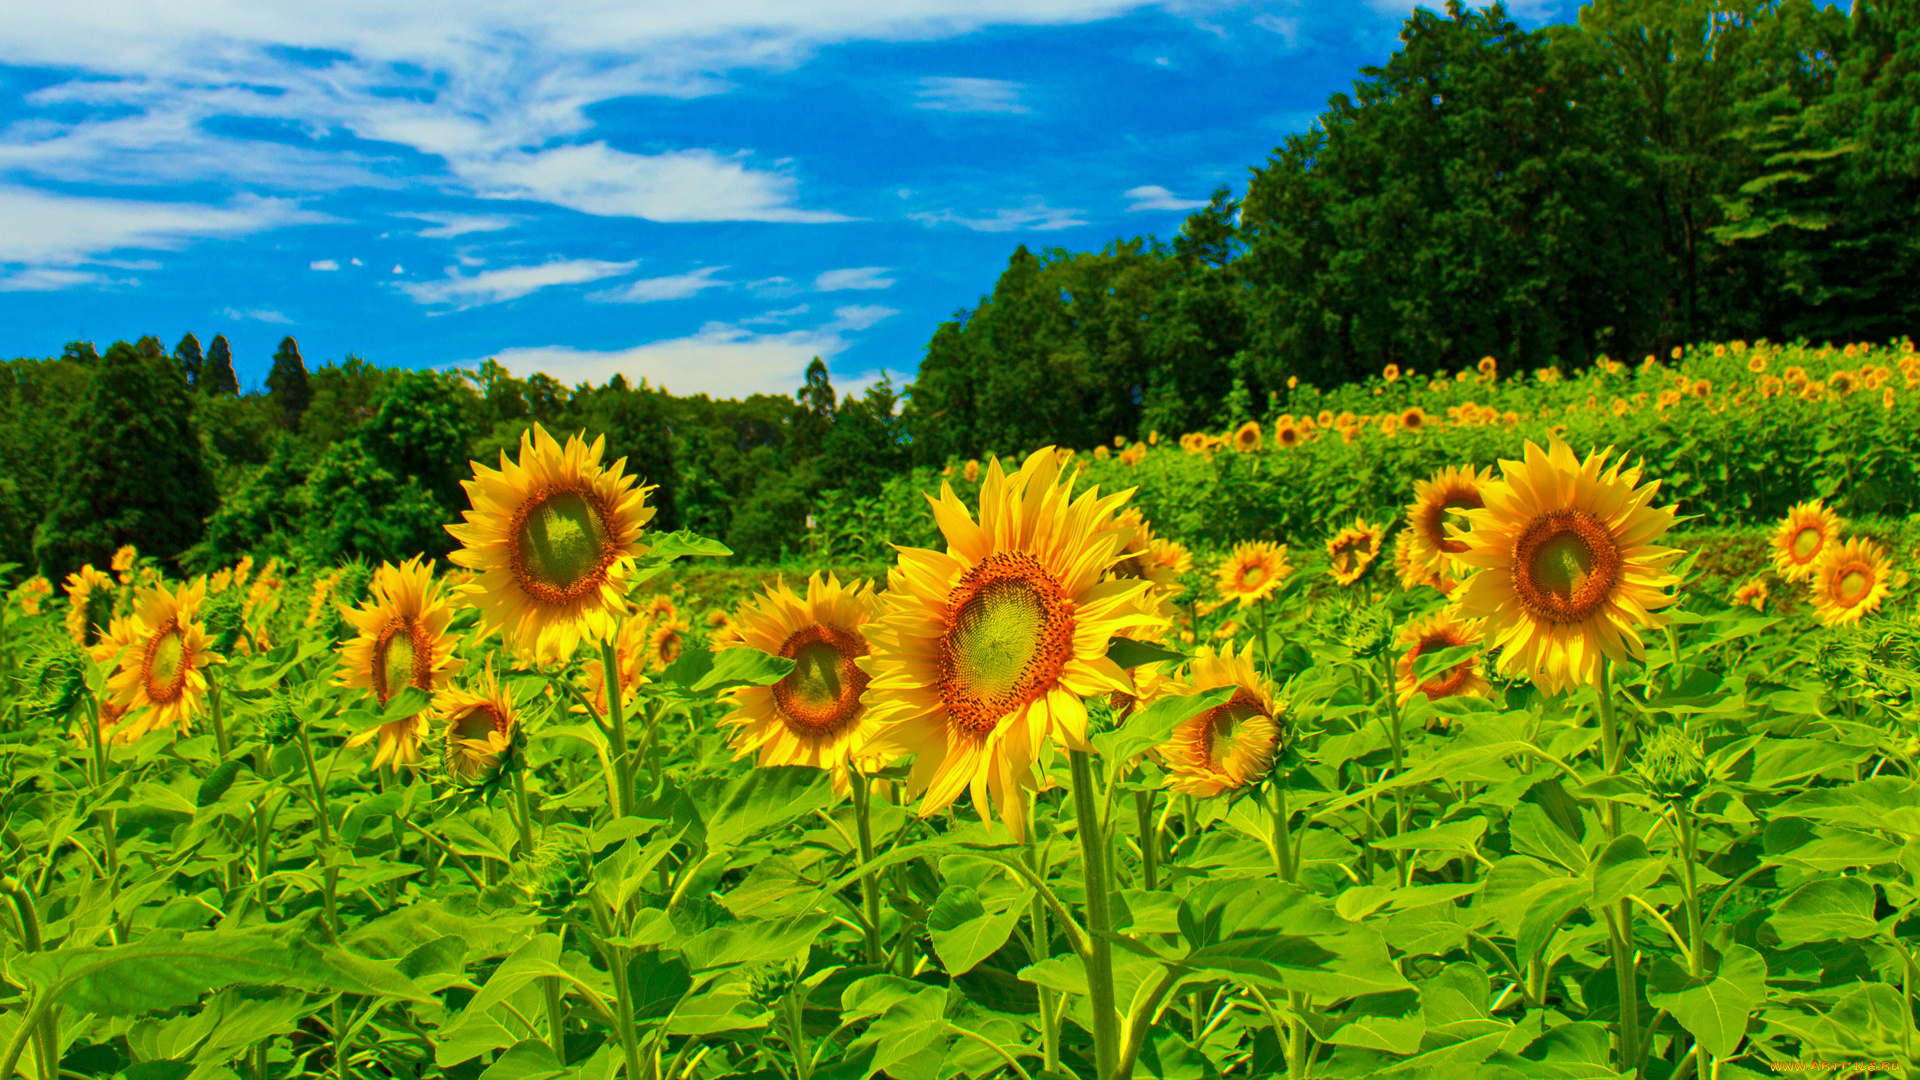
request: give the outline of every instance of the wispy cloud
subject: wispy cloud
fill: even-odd
[[[0,291],[57,291],[84,286],[98,286],[110,284],[136,284],[136,281],[114,282],[106,275],[93,271],[85,271],[44,267],[31,267],[0,278]]]
[[[309,269],[316,271],[337,271],[339,268],[339,264],[336,260],[330,259],[309,261]]]
[[[254,308],[240,309],[232,307],[225,307],[216,312],[220,317],[233,321],[254,321],[271,324],[292,325],[293,320],[280,311],[269,308]]]
[[[640,279],[620,287],[589,294],[586,299],[607,302],[641,303],[682,299],[694,296],[705,289],[728,286],[728,282],[713,280],[711,276],[728,267],[714,265],[684,274]]]
[[[1035,200],[1023,207],[998,209],[983,217],[968,217],[951,210],[911,213],[909,217],[926,225],[955,224],[975,231],[996,233],[1019,231],[1050,231],[1085,226],[1084,211],[1050,208],[1043,201]]]
[[[504,230],[512,226],[517,219],[504,215],[478,215],[432,212],[403,212],[395,215],[434,223],[432,227],[420,230],[415,235],[424,238],[451,238],[472,233]]]
[[[450,304],[462,309],[516,299],[547,287],[585,283],[628,272],[637,264],[633,262],[611,262],[596,260],[556,260],[544,264],[503,268],[470,275],[459,274],[455,268],[448,268],[446,278],[431,281],[398,283],[398,288],[418,303],[430,305]],[[401,268],[396,266],[394,272],[401,273]]]
[[[68,195],[15,186],[0,186],[0,262],[68,267],[121,249],[175,249],[197,238],[238,236],[289,225],[335,221],[331,216],[301,209],[293,200],[240,195],[224,206],[179,202],[155,202]]]
[[[815,278],[813,286],[816,291],[865,290],[887,289],[895,284],[895,279],[889,276],[890,267],[859,267],[830,270],[822,273]]]
[[[792,205],[798,182],[790,175],[747,167],[744,154],[722,155],[704,148],[649,155],[626,153],[596,142],[533,152],[510,151],[493,156],[455,161],[453,167],[482,197],[541,201],[600,216],[632,217],[664,222],[733,221],[823,223],[853,220],[836,212],[801,209]]]
[[[835,321],[834,326],[851,330],[861,330],[869,328],[883,320],[899,313],[897,309],[876,305],[854,305],[841,307],[834,309]]]
[[[1169,189],[1156,185],[1145,185],[1126,190],[1124,197],[1134,200],[1127,208],[1129,212],[1148,211],[1180,211],[1194,209],[1208,205],[1207,200],[1189,200],[1177,198]]]
[[[742,397],[755,393],[790,393],[803,383],[806,366],[813,356],[831,357],[845,348],[846,342],[829,330],[800,330],[762,334],[716,322],[691,335],[615,350],[597,351],[555,346],[507,349],[494,357],[517,376],[542,371],[570,386],[583,382],[602,383],[618,372],[636,383],[641,377],[678,395],[709,394],[718,397]]]
[[[758,315],[737,320],[738,325],[778,325],[783,324],[800,315],[806,314],[810,309],[808,304],[803,303],[790,308],[768,311]]]
[[[1020,83],[994,79],[959,77],[926,77],[919,80],[919,89],[915,91],[916,108],[942,111],[980,113],[1027,113],[1031,111],[1020,99],[1025,87]]]

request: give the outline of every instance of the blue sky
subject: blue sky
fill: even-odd
[[[492,355],[522,376],[541,369],[571,384],[623,372],[678,392],[726,396],[794,390],[811,356],[823,355],[843,391],[888,372],[910,379],[934,326],[989,291],[1015,245],[1093,250],[1117,237],[1170,236],[1219,183],[1243,193],[1248,169],[1393,48],[1409,0],[1140,4],[1119,0],[619,0],[528,4],[521,0],[343,0],[310,6],[236,0],[17,5],[0,49],[0,355],[55,356],[66,341],[229,336],[244,386],[263,379],[279,339],[295,335],[310,368],[351,353],[384,365],[471,366]],[[1510,9],[1528,26],[1574,18],[1573,0],[1525,0]]]

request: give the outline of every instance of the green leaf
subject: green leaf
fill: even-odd
[[[1464,855],[1470,857],[1478,850],[1478,841],[1486,833],[1487,821],[1486,817],[1474,817],[1462,821],[1448,822],[1408,832],[1399,836],[1374,839],[1372,846],[1377,849],[1427,851]]]
[[[1513,850],[1559,865],[1571,873],[1585,873],[1590,864],[1587,853],[1579,842],[1553,821],[1546,810],[1530,802],[1517,806],[1509,823],[1509,834]]]
[[[229,760],[219,765],[201,781],[196,798],[196,809],[203,809],[218,802],[232,786],[240,772],[240,762],[236,760]]]
[[[1580,878],[1558,878],[1536,883],[1523,894],[1519,902],[1522,914],[1516,938],[1517,951],[1523,963],[1544,950],[1570,914],[1587,903],[1591,894],[1590,883]]]
[[[479,1074],[479,1080],[552,1080],[570,1075],[571,1070],[560,1066],[554,1058],[550,1047],[540,1041],[528,1039],[520,1042],[503,1051],[494,1062]]]
[[[699,972],[740,965],[803,960],[813,942],[831,922],[826,916],[809,915],[720,926],[698,933],[678,946],[693,971]]]
[[[431,704],[431,696],[425,691],[410,685],[403,688],[390,699],[382,709],[380,715],[380,722],[384,724],[410,717],[428,708]]]
[[[965,974],[1002,947],[1011,935],[1022,914],[1018,906],[997,914],[988,912],[976,891],[970,885],[948,886],[941,894],[928,915],[927,926],[935,950],[948,974],[956,976]]]
[[[1227,686],[1212,689],[1202,694],[1162,698],[1129,716],[1122,726],[1116,730],[1095,735],[1092,740],[1095,754],[1108,761],[1124,761],[1166,741],[1178,724],[1204,711],[1224,704],[1231,699],[1235,687]]]
[[[1643,840],[1636,835],[1629,833],[1617,837],[1606,846],[1592,866],[1592,903],[1602,906],[1612,904],[1632,895],[1641,893],[1660,879],[1667,866],[1667,859],[1651,857]]]
[[[657,534],[650,538],[650,545],[645,555],[650,560],[670,561],[682,557],[727,557],[735,553],[720,541],[698,535],[688,530],[679,530],[671,533]]]
[[[1650,976],[1646,999],[1652,1004],[1668,1011],[1715,1059],[1733,1056],[1746,1031],[1749,1019],[1767,999],[1767,966],[1759,953],[1744,945],[1734,944],[1722,958],[1717,972],[1710,978],[1692,978],[1685,969],[1667,959],[1656,962]]]
[[[1875,890],[1871,884],[1854,876],[1816,880],[1803,885],[1778,903],[1769,922],[1785,946],[1790,947],[1810,942],[1865,938],[1877,932],[1878,924],[1874,918]]]
[[[1151,663],[1164,662],[1180,663],[1188,659],[1188,655],[1152,642],[1146,642],[1124,637],[1111,638],[1106,657],[1123,669],[1131,669]]]
[[[663,672],[661,680],[692,694],[704,694],[742,685],[770,685],[785,677],[794,667],[794,660],[774,656],[749,647],[739,647],[716,652],[709,650],[691,650],[684,653]]]
[[[705,828],[704,846],[708,852],[722,851],[832,805],[835,799],[830,773],[810,766],[790,765],[752,769],[735,777],[698,782],[690,787],[687,793]]]
[[[1419,994],[1411,989],[1391,993],[1366,995],[1356,998],[1342,1015],[1342,1022],[1325,1040],[1334,1044],[1379,1050],[1398,1055],[1412,1054],[1418,1050],[1426,1030],[1426,1022]]]

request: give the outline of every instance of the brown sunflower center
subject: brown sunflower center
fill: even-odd
[[[679,631],[667,626],[658,631],[653,644],[654,657],[657,663],[662,666],[671,664],[680,657],[683,649],[683,640]]]
[[[1844,569],[1836,580],[1834,591],[1837,599],[1844,605],[1851,606],[1858,604],[1865,596],[1872,586],[1873,576],[1867,568],[1856,565]]]
[[[820,623],[793,633],[782,646],[780,655],[794,660],[795,668],[772,687],[774,699],[788,728],[799,737],[817,739],[836,734],[857,719],[863,710],[862,697],[870,677],[856,666],[856,658],[869,652],[867,642],[858,634]]]
[[[508,725],[505,717],[493,706],[485,705],[472,708],[455,720],[452,726],[452,735],[460,741],[484,741],[493,733],[505,734]]]
[[[1022,551],[993,554],[965,574],[950,596],[947,628],[941,639],[939,688],[944,702],[957,725],[978,736],[991,732],[1003,718],[1050,690],[1073,652],[1074,606],[1068,594],[1039,561]]]
[[[1550,622],[1564,624],[1585,620],[1611,598],[1623,572],[1619,545],[1605,525],[1592,512],[1576,509],[1563,509],[1542,514],[1530,522],[1516,543],[1511,582],[1517,594],[1535,616]]]
[[[149,639],[144,658],[142,677],[147,695],[155,704],[169,704],[181,696],[192,659],[188,650],[183,632],[176,619],[164,626]]]
[[[375,640],[371,669],[371,679],[376,698],[383,705],[402,689],[408,686],[430,691],[432,687],[431,643],[424,627],[413,616],[399,616],[389,620]]]
[[[1438,549],[1451,554],[1462,554],[1468,550],[1468,544],[1451,538],[1447,535],[1444,525],[1449,511],[1455,509],[1471,510],[1483,508],[1484,502],[1476,489],[1455,489],[1445,494],[1443,498],[1429,505],[1422,517],[1422,531],[1428,542]]]
[[[1444,673],[1430,678],[1417,687],[1418,692],[1423,693],[1431,700],[1457,695],[1472,676],[1474,661],[1470,659],[1460,662]],[[1407,653],[1407,671],[1411,674],[1420,656],[1429,651],[1453,648],[1467,643],[1454,635],[1442,633],[1422,636]]]
[[[525,502],[517,513],[511,529],[510,551],[512,572],[523,590],[541,603],[555,605],[567,604],[590,594],[604,582],[606,569],[615,559],[616,548],[608,523],[611,516],[603,500],[588,489],[564,488],[546,492]]]
[[[1823,534],[1820,528],[1809,525],[1801,528],[1796,532],[1792,540],[1791,547],[1794,557],[1801,562],[1812,557],[1822,545]]]

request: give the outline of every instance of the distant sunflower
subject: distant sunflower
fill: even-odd
[[[1259,423],[1249,420],[1237,428],[1232,438],[1232,447],[1236,452],[1249,453],[1259,450],[1262,444],[1262,429]]]
[[[661,593],[654,593],[641,607],[642,613],[655,622],[671,622],[678,618],[678,610],[671,597]]]
[[[1236,688],[1227,703],[1201,712],[1176,726],[1169,740],[1156,749],[1169,772],[1172,791],[1204,798],[1239,790],[1259,781],[1269,773],[1282,746],[1284,715],[1267,682],[1258,675],[1253,662],[1253,642],[1237,652],[1229,644],[1216,655],[1210,646],[1200,646],[1186,679],[1168,688],[1169,695],[1188,696],[1227,686]]]
[[[625,611],[624,586],[636,558],[647,550],[638,540],[655,510],[645,505],[645,489],[623,473],[625,458],[603,468],[604,436],[590,445],[576,435],[562,447],[538,424],[522,435],[519,461],[510,461],[503,450],[498,470],[474,462],[475,479],[462,482],[474,507],[463,513],[465,523],[446,527],[463,546],[449,556],[456,565],[479,571],[479,579],[462,590],[481,611],[481,635],[502,631],[513,647],[538,657],[564,660],[572,655],[582,635],[597,641],[613,631],[615,618]]]
[[[1448,467],[1414,484],[1414,500],[1407,508],[1408,526],[1405,534],[1412,537],[1412,559],[1437,572],[1451,571],[1454,558],[1467,550],[1465,543],[1449,536],[1445,528],[1450,512],[1477,509],[1484,505],[1480,489],[1493,479],[1492,469],[1476,470],[1470,465]]]
[[[685,634],[691,627],[684,621],[655,622],[648,634],[647,656],[649,669],[656,672],[663,671],[681,656],[685,643]]]
[[[111,558],[110,568],[118,577],[122,585],[132,583],[133,572],[138,556],[137,550],[133,544],[126,544],[117,549]]]
[[[1769,596],[1768,587],[1764,579],[1755,576],[1738,587],[1734,595],[1734,603],[1751,606],[1756,611],[1763,610]]]
[[[1132,528],[1133,532],[1121,546],[1118,557],[1108,572],[1116,579],[1144,579],[1152,584],[1142,603],[1162,617],[1171,618],[1174,612],[1173,598],[1183,591],[1176,578],[1191,567],[1191,556],[1183,546],[1154,535],[1151,524],[1136,507],[1128,507],[1118,517],[1118,523]]]
[[[837,789],[847,791],[849,763],[854,765],[875,730],[864,697],[871,678],[857,663],[871,651],[864,631],[878,606],[870,582],[841,583],[831,573],[823,580],[817,572],[810,577],[804,598],[779,581],[742,606],[739,623],[744,645],[794,661],[794,670],[770,686],[745,686],[726,692],[732,710],[720,723],[733,731],[729,742],[737,758],[755,753],[758,766],[804,765],[831,771]]]
[[[17,595],[21,603],[23,613],[27,615],[40,615],[40,605],[52,592],[53,585],[47,578],[36,575],[21,585],[17,591]]]
[[[977,483],[981,468],[980,462],[975,459],[970,459],[963,465],[963,476],[968,484]]]
[[[1434,562],[1421,560],[1414,557],[1415,544],[1411,531],[1403,529],[1398,535],[1394,546],[1393,565],[1403,589],[1408,591],[1421,586],[1429,586],[1449,595],[1460,582],[1450,573],[1436,570]]]
[[[1823,553],[1838,543],[1843,520],[1819,498],[1793,505],[1777,526],[1771,541],[1774,569],[1788,582],[1804,581],[1812,574],[1815,565]]]
[[[1384,540],[1384,528],[1370,524],[1363,519],[1357,519],[1353,525],[1341,529],[1328,539],[1326,546],[1330,571],[1336,583],[1343,586],[1350,585],[1357,581],[1378,557]]]
[[[1856,538],[1839,545],[1829,547],[1814,566],[1810,582],[1815,614],[1823,624],[1830,626],[1856,623],[1864,615],[1877,609],[1887,593],[1890,567],[1886,549],[1865,538]]]
[[[875,756],[917,755],[909,785],[924,792],[920,813],[936,813],[970,788],[975,809],[986,819],[996,810],[1016,837],[1025,836],[1025,792],[1038,784],[1031,769],[1049,740],[1079,751],[1089,749],[1084,697],[1134,689],[1128,675],[1105,655],[1114,635],[1148,637],[1162,621],[1143,606],[1149,582],[1106,578],[1131,530],[1114,519],[1128,493],[1101,496],[1096,487],[1074,497],[1072,477],[1062,477],[1050,447],[1029,455],[1012,478],[991,465],[981,485],[979,523],[945,485],[932,511],[948,545],[945,552],[901,547],[878,618],[866,635],[874,651],[859,664],[871,677],[866,700],[875,715]]]
[[[76,645],[86,649],[96,644],[111,621],[114,598],[114,580],[88,564],[66,578],[65,587],[70,602],[65,619],[66,629]]]
[[[1639,486],[1640,470],[1617,461],[1608,468],[1609,449],[1578,460],[1566,443],[1555,440],[1550,451],[1528,441],[1525,462],[1502,460],[1502,477],[1482,486],[1483,508],[1466,511],[1466,526],[1448,525],[1449,535],[1469,545],[1456,559],[1475,570],[1454,596],[1460,617],[1483,619],[1487,639],[1502,650],[1499,669],[1504,673],[1524,672],[1547,694],[1597,683],[1603,657],[1619,661],[1644,655],[1638,630],[1665,625],[1657,610],[1673,603],[1678,580],[1669,570],[1682,552],[1652,544],[1674,524],[1674,509],[1651,506],[1659,481]]]
[[[1758,374],[1765,372],[1767,368],[1767,359],[1764,354],[1756,352],[1748,361],[1748,370],[1753,373]]]
[[[184,731],[207,699],[209,687],[202,669],[223,659],[214,652],[198,613],[204,598],[204,582],[194,582],[170,591],[164,584],[137,590],[132,615],[114,620],[91,654],[99,663],[119,665],[107,680],[105,699],[132,717],[120,726],[118,735],[129,741],[150,730],[172,726]]]
[[[1480,671],[1479,656],[1469,657],[1424,681],[1416,681],[1415,662],[1421,655],[1457,647],[1478,645],[1483,639],[1479,622],[1472,620],[1460,621],[1447,611],[1407,625],[1400,633],[1399,642],[1407,650],[1397,664],[1397,686],[1400,703],[1405,704],[1417,694],[1423,694],[1430,700],[1459,696],[1485,696],[1492,688]]]
[[[1477,369],[1481,375],[1491,377],[1497,375],[1498,364],[1496,359],[1490,355],[1482,357],[1477,364]]]
[[[1297,447],[1303,442],[1303,433],[1299,427],[1291,425],[1277,427],[1275,434],[1276,445],[1283,449],[1292,449]]]
[[[1335,426],[1336,420],[1336,415],[1330,410],[1322,410],[1315,417],[1318,427],[1323,428],[1330,428]]]
[[[1843,369],[1835,371],[1826,379],[1826,387],[1837,397],[1845,397],[1858,388],[1860,381],[1858,375],[1854,372]]]
[[[1397,381],[1401,376],[1401,370],[1397,364],[1389,363],[1383,368],[1383,379],[1389,383]]]
[[[368,600],[355,610],[340,606],[341,615],[359,634],[340,647],[335,686],[368,690],[382,707],[408,686],[432,695],[445,687],[450,676],[462,669],[465,661],[453,655],[455,641],[447,632],[453,614],[433,579],[432,568],[419,555],[398,566],[384,562],[371,578]],[[351,748],[378,739],[373,767],[419,765],[420,748],[429,730],[427,712],[423,711],[358,732],[346,742]]]
[[[620,678],[622,707],[629,705],[639,688],[650,681],[646,673],[650,656],[649,640],[652,628],[651,621],[644,613],[636,613],[621,619],[613,635],[615,663]],[[601,658],[597,655],[586,660],[582,670],[582,681],[587,698],[600,715],[605,716],[608,712],[604,666]],[[580,706],[574,706],[572,711],[583,711]]]
[[[1216,590],[1223,600],[1237,600],[1241,609],[1271,596],[1294,570],[1288,559],[1288,545],[1259,541],[1240,542],[1222,561],[1215,572]]]
[[[520,734],[518,714],[512,694],[499,685],[490,663],[465,688],[451,684],[435,696],[433,712],[441,730],[443,761],[449,773],[459,782],[469,784],[483,783],[497,774]]]

